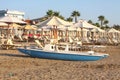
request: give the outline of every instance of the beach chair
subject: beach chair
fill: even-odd
[[[50,38],[48,36],[44,36],[44,42],[46,43],[50,42]]]
[[[35,40],[35,41],[38,46],[39,47],[43,49],[43,47],[39,40]]]
[[[22,36],[24,41],[28,41],[28,37],[29,36],[26,35]]]
[[[1,44],[5,44],[6,40],[7,39],[0,39],[0,42]]]
[[[120,42],[118,42],[117,39],[113,38],[112,40],[115,46],[116,45]]]
[[[50,44],[57,44],[58,42],[58,40],[56,39],[50,39]]]
[[[70,36],[69,38],[69,43],[73,43],[74,42],[72,38]]]
[[[6,43],[7,44],[2,44],[1,47],[3,49],[13,49],[17,47],[21,47],[21,45],[19,44],[13,44],[12,40],[10,39],[8,39]]]
[[[21,35],[18,35],[18,38],[21,40],[19,41],[24,41]]]
[[[78,45],[82,46],[82,42],[80,41],[78,41],[77,44]]]
[[[32,37],[35,39],[39,38],[35,35]]]

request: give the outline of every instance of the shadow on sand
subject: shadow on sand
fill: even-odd
[[[0,56],[4,56],[15,57],[21,57],[26,58],[30,58],[30,56],[26,55],[14,54],[10,53],[12,54],[8,53],[10,54],[6,53],[4,54],[0,54]]]

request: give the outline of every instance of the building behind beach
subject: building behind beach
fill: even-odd
[[[26,19],[24,17],[25,13],[20,11],[12,10],[5,9],[7,10],[0,10],[0,17],[8,16],[17,17],[18,19],[22,20]]]

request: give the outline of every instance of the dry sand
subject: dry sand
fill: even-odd
[[[107,58],[102,60],[90,62],[72,61],[52,60],[44,59],[32,58],[23,54],[22,54],[16,50],[0,50],[0,80],[120,80],[120,46],[110,46],[106,48],[105,47],[105,52],[109,54],[110,56]]]

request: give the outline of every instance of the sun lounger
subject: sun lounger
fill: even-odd
[[[1,47],[3,49],[13,49],[17,47],[21,47],[21,45],[19,44],[13,44],[12,40],[10,39],[8,39],[6,43],[7,44],[2,44]]]
[[[35,41],[38,46],[38,47],[43,48],[42,44],[38,41],[40,40],[35,40]]]
[[[73,43],[73,40],[70,36],[69,39],[69,43]]]
[[[23,40],[22,36],[18,35],[18,38],[21,40],[19,41],[23,41]]]

